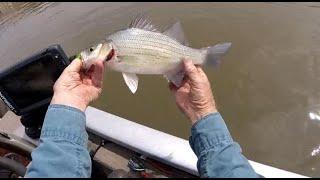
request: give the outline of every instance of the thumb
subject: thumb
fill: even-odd
[[[74,59],[66,69],[67,71],[76,72],[80,72],[80,71],[82,67],[82,62],[79,58],[75,58],[77,59]]]
[[[196,67],[191,60],[183,60],[184,67],[185,73],[190,79],[191,81],[195,81],[197,79],[198,75],[198,71]]]

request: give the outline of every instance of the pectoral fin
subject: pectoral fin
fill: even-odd
[[[138,85],[138,80],[139,80],[136,74],[128,73],[122,73],[124,79],[126,84],[133,94],[137,91]]]

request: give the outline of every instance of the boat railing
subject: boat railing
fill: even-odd
[[[86,111],[87,123],[87,130],[108,140],[125,147],[142,154],[150,157],[177,168],[185,171],[194,175],[198,175],[196,164],[197,164],[197,158],[190,146],[188,141],[184,139],[156,130],[120,117],[92,107],[88,107]],[[249,162],[253,167],[257,173],[265,177],[270,178],[278,177],[279,178],[296,178],[307,177],[298,174],[249,160]]]

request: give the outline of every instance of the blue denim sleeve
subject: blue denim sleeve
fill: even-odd
[[[234,142],[231,136],[223,119],[219,113],[213,113],[203,118],[193,125],[191,129],[191,136],[189,140],[191,147],[197,156],[198,158],[197,166],[199,173],[201,177],[232,177],[236,178],[245,177],[260,177],[254,170],[251,166],[246,158],[242,154],[241,149],[238,143]]]
[[[91,160],[87,148],[88,136],[85,127],[85,123],[86,121],[84,113],[78,109],[62,105],[50,105],[47,111],[41,133],[39,146],[32,152],[32,161],[27,170],[25,177],[91,177]]]

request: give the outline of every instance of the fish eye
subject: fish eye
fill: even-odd
[[[91,52],[94,50],[92,46],[89,50]]]

